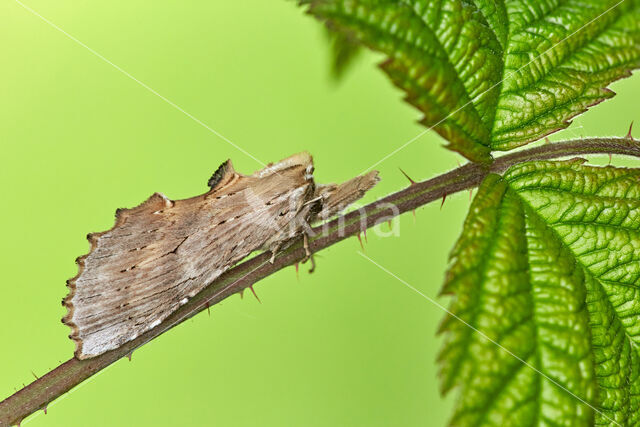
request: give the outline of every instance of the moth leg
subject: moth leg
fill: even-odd
[[[311,262],[311,266],[308,272],[310,274],[314,272],[316,267],[315,259],[314,258],[312,254],[309,258]]]
[[[275,262],[276,255],[277,255],[281,246],[281,244],[279,243],[270,248],[272,254],[269,262],[272,264]]]
[[[303,233],[303,245],[305,252],[305,257],[302,262],[304,263],[305,262],[311,258],[312,260],[312,254],[310,250],[309,241],[309,237],[307,233]]]
[[[305,257],[302,261],[302,263],[306,263],[307,261],[311,261],[311,266],[309,270],[309,273],[313,273],[315,270],[316,265],[315,262],[313,255],[311,252],[309,244],[309,236],[306,232],[304,233],[303,234],[303,246],[305,250]]]

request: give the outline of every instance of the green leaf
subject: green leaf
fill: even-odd
[[[503,81],[492,134],[492,148],[496,150],[508,150],[522,145],[568,126],[571,118],[585,111],[589,107],[615,95],[606,86],[613,81],[631,74],[629,70],[640,67],[640,2],[633,0],[610,0],[548,1],[517,1],[508,3],[509,29],[509,41],[505,51]]]
[[[489,160],[491,130],[498,98],[498,87],[489,90],[499,82],[502,68],[501,59],[502,48],[493,31],[488,27],[482,14],[474,7],[468,7],[460,2],[447,2],[437,9],[426,2],[400,2],[365,0],[331,0],[311,2],[310,13],[327,20],[330,27],[345,31],[371,48],[387,53],[389,59],[383,63],[382,67],[395,83],[407,93],[407,101],[414,105],[424,113],[423,124],[431,126],[448,140],[450,149],[460,151],[473,160],[484,161]]]
[[[329,31],[326,32],[331,46],[331,71],[333,78],[337,81],[343,78],[346,73],[360,53],[362,49],[360,44],[344,33]]]
[[[385,53],[387,59],[381,66],[395,84],[406,92],[406,100],[425,114],[420,123],[437,131],[449,142],[448,147],[475,161],[489,161],[493,150],[510,150],[568,126],[571,118],[614,94],[605,87],[613,81],[628,75],[632,69],[640,67],[640,0],[541,0],[305,0],[311,14],[326,22],[330,28],[346,34],[374,50]]]
[[[452,296],[450,312],[441,325],[445,343],[439,356],[443,393],[457,386],[461,393],[451,423],[457,425],[610,425],[614,421],[622,425],[638,425],[640,421],[640,233],[640,169],[583,166],[579,160],[558,162],[530,162],[511,167],[503,176],[489,175],[482,184],[466,219],[463,232],[453,251],[443,293]]]

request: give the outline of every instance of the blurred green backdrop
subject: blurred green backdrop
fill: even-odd
[[[211,318],[203,313],[135,352],[131,363],[123,359],[49,407],[49,415],[31,416],[23,426],[130,426],[207,425],[230,426],[391,426],[444,425],[454,399],[439,397],[435,360],[440,341],[434,336],[442,311],[358,255],[359,245],[354,237],[317,255],[318,271],[310,276],[302,268],[299,281],[291,267],[255,286],[263,302],[235,296],[212,309]],[[3,274],[0,317],[0,399],[72,356],[73,345],[60,319],[64,313],[59,301],[66,293],[65,280],[76,274],[75,257],[87,251],[86,233],[111,228],[115,208],[135,206],[156,190],[176,199],[203,193],[209,176],[224,159],[232,157],[237,170],[250,174],[260,165],[12,0],[0,3],[0,42],[4,51],[0,72],[0,121],[2,202],[0,263]],[[356,175],[423,130],[416,122],[418,113],[401,101],[402,96],[374,66],[382,57],[363,54],[341,83],[330,79],[328,48],[321,26],[288,0],[159,1],[151,3],[137,0],[98,2],[29,0],[27,6],[261,160],[271,162],[305,149],[315,156],[317,182],[341,181]],[[400,220],[400,237],[377,237],[370,232],[366,251],[369,256],[429,296],[436,297],[445,271],[447,254],[457,236],[469,202],[466,194],[449,198],[441,211],[436,203]],[[462,158],[441,148],[442,141],[431,132],[378,166],[383,180],[364,200],[368,202],[407,185],[398,168],[421,180],[456,166]],[[613,85],[619,96],[578,119],[572,127],[551,139],[593,135],[624,135],[631,120],[638,119],[639,78],[632,78]]]

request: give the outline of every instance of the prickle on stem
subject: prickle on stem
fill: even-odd
[[[362,251],[366,250],[364,248],[364,247],[361,237],[361,233],[359,232],[358,231],[357,236],[358,240],[360,244]]]
[[[634,122],[632,121],[630,124],[627,134],[625,137],[627,139],[633,140],[632,131]]]
[[[411,186],[415,185],[416,183],[411,177],[410,178],[406,172],[404,172],[400,167],[399,169],[404,176],[409,180]]]
[[[441,204],[440,209],[442,210],[444,204],[446,199],[447,195],[445,192],[443,195]]]
[[[254,286],[249,286],[249,287],[252,292],[254,296],[257,300],[260,304],[261,302],[261,301],[259,297],[257,295],[253,287]]]

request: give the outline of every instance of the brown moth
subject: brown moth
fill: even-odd
[[[225,271],[255,250],[266,249],[272,252],[272,263],[279,250],[301,235],[305,236],[305,247],[309,256],[305,230],[312,222],[332,216],[361,197],[379,181],[376,171],[338,185],[315,185],[312,173],[314,169],[311,155],[303,151],[248,176],[237,173],[229,160],[222,164],[208,182],[210,190],[202,195],[187,199],[174,201],[157,192],[135,209],[117,209],[115,225],[108,231],[87,235],[91,247],[89,253],[77,259],[79,274],[66,282],[70,290],[63,302],[69,313],[62,319],[72,330],[70,337],[76,344],[75,356],[80,359],[90,358],[119,347],[156,326]]]

